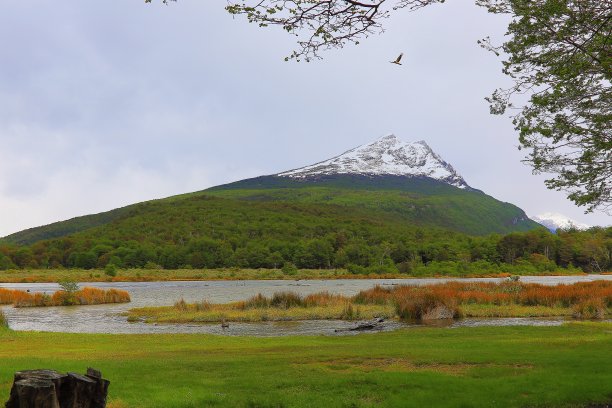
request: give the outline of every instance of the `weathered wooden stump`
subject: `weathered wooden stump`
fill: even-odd
[[[104,379],[98,370],[88,368],[86,375],[71,373],[63,374],[53,370],[34,370],[22,371],[15,373],[14,380],[9,399],[5,404],[5,408],[105,408],[109,381]]]

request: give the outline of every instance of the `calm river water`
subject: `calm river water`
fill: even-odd
[[[60,332],[101,333],[204,333],[234,335],[273,336],[286,335],[335,334],[334,329],[354,327],[354,323],[341,321],[314,321],[269,323],[232,323],[229,328],[223,329],[217,324],[161,324],[129,323],[121,313],[135,307],[171,305],[182,298],[189,302],[205,300],[215,303],[223,303],[242,300],[259,293],[269,296],[278,291],[292,291],[303,295],[323,291],[350,296],[376,285],[420,285],[446,281],[454,279],[346,279],[342,280],[311,280],[291,281],[285,280],[251,281],[201,281],[81,283],[80,287],[116,288],[129,291],[132,303],[107,305],[39,308],[14,308],[6,305],[3,309],[12,329]],[[521,319],[463,319],[453,323],[448,327],[493,325],[560,325],[563,319]],[[612,280],[612,275],[585,275],[581,276],[555,276],[521,277],[521,282],[548,284],[571,283],[598,280]],[[29,283],[0,284],[0,287],[49,293],[60,289],[56,283]],[[388,322],[385,330],[416,326],[402,323]],[[462,281],[473,281],[496,282],[502,280],[495,278],[462,279]],[[345,334],[356,332],[341,332]]]

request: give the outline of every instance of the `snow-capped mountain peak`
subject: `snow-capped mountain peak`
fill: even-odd
[[[446,162],[428,146],[426,142],[422,140],[415,142],[404,142],[391,133],[378,139],[371,143],[359,146],[333,158],[311,165],[277,174],[277,176],[299,179],[304,179],[321,176],[339,174],[350,174],[371,176],[386,175],[417,177],[427,177],[441,181],[460,188],[469,188],[465,181],[453,168],[450,164]]]
[[[569,229],[573,228],[581,230],[590,228],[592,226],[582,223],[578,222],[558,213],[548,212],[542,214],[530,217],[533,220],[544,226],[550,230],[550,231],[554,232],[558,229]]]

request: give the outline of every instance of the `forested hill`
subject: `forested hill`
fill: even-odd
[[[317,207],[320,212],[332,211],[331,207],[343,207],[342,213],[348,216],[359,213],[372,220],[392,219],[394,224],[433,227],[476,235],[522,231],[538,228],[538,224],[529,219],[521,209],[511,204],[501,202],[468,185],[460,174],[429,147],[425,141],[405,142],[393,135],[386,135],[370,143],[352,149],[322,162],[278,174],[239,181],[198,192],[130,206],[99,214],[76,218],[16,233],[4,238],[5,242],[28,245],[42,240],[59,238],[105,225],[127,223],[134,217],[162,223],[164,236],[175,232],[183,220],[179,218],[170,222],[156,219],[157,213],[150,213],[151,208],[163,208],[167,206],[184,206],[184,218],[193,220],[197,226],[201,221],[199,213],[193,213],[192,198],[212,196],[238,201],[232,204],[250,211],[258,209],[255,203],[281,203],[306,207],[310,210]],[[116,239],[127,239],[134,234],[139,235],[138,228],[125,237]],[[159,237],[145,236],[144,241],[159,240]],[[279,218],[287,210],[278,208]],[[100,230],[100,238],[104,239],[105,232]],[[235,221],[229,217],[226,221],[231,224]],[[245,220],[245,228],[250,222]]]
[[[63,237],[82,231],[99,226],[107,224],[122,217],[125,217],[138,212],[140,204],[136,204],[130,206],[119,208],[105,212],[77,217],[64,221],[57,222],[47,225],[27,229],[4,237],[0,241],[16,244],[27,245],[44,240]]]
[[[359,208],[396,217],[398,221],[426,227],[433,226],[474,235],[482,235],[492,233],[506,233],[514,231],[527,231],[541,226],[529,219],[521,209],[511,204],[502,202],[472,188],[463,189],[426,177],[410,177],[390,175],[376,176],[352,175],[342,175],[323,175],[306,179],[294,179],[277,176],[264,176],[240,181],[208,189],[204,193],[226,198],[238,199],[245,201],[306,203],[311,204],[330,204],[343,206],[349,208]]]
[[[559,266],[596,270],[610,266],[608,245],[612,238],[612,229],[552,234],[525,217],[517,207],[496,200],[477,190],[458,188],[426,179],[393,177],[330,177],[307,182],[270,176],[235,183],[199,192],[136,204],[113,212],[84,217],[24,232],[21,238],[81,229],[61,237],[37,241],[27,246],[10,243],[0,244],[0,269],[61,267],[102,268],[112,264],[118,267],[208,268],[229,267],[274,268],[289,264],[302,268],[348,268],[352,271],[374,273],[399,271],[417,273],[425,268],[431,273],[462,273],[470,268],[489,271],[517,268],[524,273],[531,269],[555,270]],[[21,235],[15,234],[12,238],[14,243]],[[492,232],[509,233],[485,235]]]
[[[383,215],[393,218],[397,222],[427,227],[433,226],[476,235],[522,231],[540,227],[540,225],[528,219],[521,209],[511,204],[501,202],[475,189],[463,190],[445,183],[427,178],[412,178],[397,176],[380,176],[336,175],[307,180],[298,180],[275,176],[264,176],[215,187],[202,191],[133,205],[98,214],[79,217],[15,233],[3,238],[5,242],[27,245],[43,240],[62,237],[111,223],[115,223],[134,217],[145,218],[152,207],[185,206],[185,217],[198,217],[190,213],[190,199],[205,196],[215,196],[239,201],[245,206],[258,202],[308,204],[310,208],[323,204],[322,210],[330,205],[341,206],[352,212],[359,208],[373,218]],[[163,223],[168,230],[174,229],[172,223]]]

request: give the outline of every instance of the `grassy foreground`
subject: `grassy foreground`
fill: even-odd
[[[276,280],[331,279],[380,279],[442,277],[450,278],[485,277],[509,277],[511,273],[488,271],[484,270],[478,273],[466,273],[453,275],[435,274],[435,273],[423,275],[394,273],[378,274],[354,274],[345,269],[300,269],[290,274],[284,273],[279,269],[254,269],[223,268],[219,269],[178,269],[174,270],[154,269],[118,269],[114,277],[106,274],[104,270],[96,269],[87,270],[83,269],[19,269],[0,271],[0,283],[53,283],[68,279],[83,282],[125,282],[192,280]],[[545,271],[538,275],[586,275],[582,272],[574,269],[560,269],[553,272]],[[534,275],[534,273],[520,273],[524,275]]]
[[[305,337],[271,338],[227,337],[205,335],[96,335],[28,332],[15,332],[0,328],[0,402],[7,401],[13,373],[18,370],[44,367],[79,372],[89,366],[98,367],[111,382],[109,408],[168,407],[371,407],[376,406],[413,407],[586,407],[590,403],[612,403],[612,323],[574,323],[559,327],[491,327],[448,329],[426,328],[401,330],[396,332],[344,337]]]

